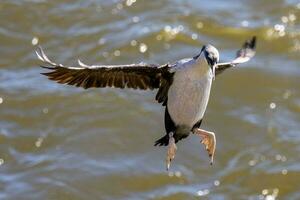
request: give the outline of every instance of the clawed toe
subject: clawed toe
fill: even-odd
[[[177,148],[176,144],[175,143],[175,139],[173,137],[173,133],[171,133],[173,132],[169,133],[169,141],[167,153],[166,164],[166,169],[169,170],[171,162],[175,157],[176,152]]]
[[[194,133],[199,135],[201,138],[200,143],[204,145],[205,148],[208,153],[210,159],[210,163],[211,165],[213,164],[214,156],[216,145],[216,141],[215,134],[212,132],[206,131],[201,129],[198,129],[194,130]]]

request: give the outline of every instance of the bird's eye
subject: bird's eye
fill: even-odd
[[[215,65],[216,61],[215,57],[210,53],[209,54],[206,50],[204,53],[205,53],[205,57],[208,64],[212,66]]]
[[[214,66],[214,59],[210,58],[209,56],[207,59],[208,64],[212,66],[213,64]]]

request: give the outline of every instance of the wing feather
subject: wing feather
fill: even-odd
[[[255,36],[250,39],[252,40],[247,40],[243,45],[243,47],[239,50],[237,51],[236,58],[230,62],[220,63],[217,64],[216,69],[216,75],[219,74],[225,70],[225,69],[236,66],[236,65],[247,62],[255,55],[256,42],[256,38]]]
[[[36,52],[37,56],[44,64],[42,67],[51,70],[42,74],[49,78],[49,79],[57,82],[63,84],[73,85],[77,87],[81,87],[86,89],[94,87],[101,87],[99,88],[107,87],[140,89],[144,90],[149,89],[151,90],[159,88],[156,96],[156,100],[166,106],[168,92],[169,88],[173,81],[173,76],[176,70],[176,65],[164,64],[166,65],[152,65],[143,63],[123,65],[88,65],[79,60],[78,61],[79,66],[75,67],[58,64],[49,59],[40,47]],[[226,69],[248,61],[255,55],[256,37],[253,37],[252,39],[245,42],[242,48],[238,51],[235,59],[230,62],[216,64],[216,74],[219,74]]]
[[[85,88],[85,89],[93,87],[108,87],[125,88],[142,89],[142,90],[159,88],[164,74],[171,73],[168,71],[169,67],[168,65],[157,65],[141,63],[140,64],[118,65],[89,65],[85,64],[80,60],[78,60],[78,67],[65,66],[61,64],[57,64],[49,59],[41,48],[36,51],[37,56],[44,64],[42,67],[47,69],[51,71],[41,73],[46,76],[51,80],[58,82],[58,83],[72,85]]]

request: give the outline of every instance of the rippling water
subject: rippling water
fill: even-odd
[[[134,0],[120,1],[88,0],[84,1],[2,0],[0,6],[0,199],[191,199],[300,199],[300,90],[300,56],[300,2],[291,0],[257,1],[233,1],[172,0],[158,1]],[[215,163],[211,168],[205,150],[199,144],[199,138],[192,136],[178,144],[179,149],[171,171],[167,173],[164,167],[166,148],[153,147],[153,142],[163,134],[163,108],[154,101],[155,92],[112,89],[95,89],[85,90],[57,84],[39,75],[43,72],[34,53],[35,45],[42,45],[50,57],[62,63],[75,64],[77,57],[87,63],[127,63],[138,62],[163,63],[195,55],[203,44],[211,43],[218,48],[224,61],[231,59],[244,40],[254,35],[258,36],[257,56],[250,62],[222,74],[215,80],[203,127],[216,132],[218,145]]]

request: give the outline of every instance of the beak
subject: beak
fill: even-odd
[[[215,63],[212,67],[213,80],[215,80],[215,71],[216,65]]]

